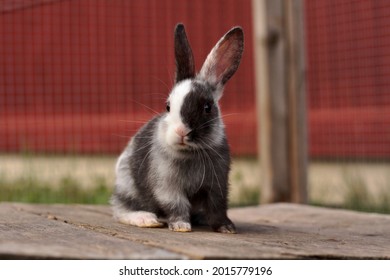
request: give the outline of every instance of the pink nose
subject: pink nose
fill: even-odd
[[[186,136],[189,132],[189,131],[184,125],[180,125],[175,128],[175,132],[181,137],[182,137]]]

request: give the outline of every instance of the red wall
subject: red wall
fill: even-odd
[[[171,87],[174,75],[173,28],[177,22],[184,22],[194,52],[198,70],[209,51],[219,38],[235,24],[244,27],[246,44],[242,63],[237,73],[227,85],[221,105],[232,149],[235,155],[254,155],[256,151],[256,132],[251,5],[251,0],[178,1],[104,0],[21,0],[15,1],[7,0],[0,3],[0,151],[10,152],[24,150],[56,152],[118,153],[141,124],[165,107],[164,101]],[[390,95],[388,91],[390,68],[390,7],[387,1],[347,1],[306,1],[306,29],[308,76],[309,131],[310,155],[315,157],[390,157]]]
[[[186,26],[189,38],[192,45],[198,70],[209,51],[221,36],[235,25],[241,25],[247,34],[245,52],[241,67],[228,85],[221,105],[226,124],[233,151],[237,154],[249,154],[254,152],[256,146],[252,54],[250,1],[129,1],[80,0],[76,1],[44,1],[40,4],[30,5],[30,1],[6,1],[0,16],[0,151],[17,151],[22,149],[51,152],[73,151],[78,152],[117,152],[123,148],[128,139],[142,123],[156,113],[165,109],[165,99],[171,88],[174,75],[173,30],[176,22],[183,22]]]

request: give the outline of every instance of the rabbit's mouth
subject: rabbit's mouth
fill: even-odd
[[[175,144],[174,146],[177,150],[182,151],[186,151],[195,150],[199,148],[197,144],[192,141],[193,140],[189,138],[191,137],[186,136],[185,137],[181,137]]]
[[[187,137],[182,137],[184,138],[181,138],[179,142],[178,141],[177,146],[181,149],[186,149],[190,147],[190,142],[189,144],[188,140],[184,139]]]

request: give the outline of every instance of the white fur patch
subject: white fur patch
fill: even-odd
[[[134,186],[134,182],[131,173],[130,174],[131,171],[129,167],[128,160],[132,153],[133,145],[133,141],[132,139],[129,145],[118,158],[115,169],[116,175],[116,182],[115,180],[116,187],[116,191],[121,194],[123,194],[127,197],[133,197],[138,193],[135,187]]]
[[[172,208],[177,208],[186,210],[190,208],[190,203],[187,198],[185,194],[182,193],[182,190],[175,188],[172,186],[166,186],[162,185],[155,189],[155,196],[159,203],[169,206]]]
[[[177,132],[178,128],[187,129],[189,132],[189,129],[183,124],[180,113],[184,100],[191,90],[192,80],[184,80],[176,85],[173,89],[168,99],[170,106],[170,111],[165,117],[162,121],[163,123],[160,127],[158,134],[158,138],[162,144],[167,144],[172,147],[177,146],[182,140],[181,136],[179,136]]]
[[[152,162],[151,166],[154,173],[155,171],[154,178],[158,183],[158,187],[153,188],[154,196],[158,202],[162,205],[167,206],[172,208],[181,209],[184,213],[190,210],[191,205],[185,193],[185,191],[181,185],[168,183],[168,181],[178,177],[181,175],[170,165],[170,162],[166,162],[158,153],[154,153]]]
[[[153,190],[156,198],[158,202],[164,205],[174,208],[179,208],[187,211],[190,207],[190,203],[187,197],[184,192],[181,188],[181,186],[168,185],[167,183],[161,182],[159,187]],[[161,164],[156,168],[160,178],[179,176],[179,174],[175,174],[175,172],[171,170],[169,165],[165,164]]]
[[[176,85],[173,89],[168,99],[170,106],[171,109],[169,114],[169,119],[172,123],[177,122],[181,122],[180,112],[184,100],[191,90],[192,81],[190,80],[184,80]]]
[[[187,222],[179,221],[177,222],[169,223],[169,229],[176,232],[190,232],[191,230],[191,224]]]
[[[143,211],[130,211],[119,208],[116,208],[114,212],[114,218],[118,220],[120,223],[127,224],[140,227],[162,227],[163,223],[159,222],[157,217],[154,213]]]

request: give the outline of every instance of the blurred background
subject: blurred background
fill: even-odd
[[[233,26],[241,25],[245,33],[245,50],[240,68],[227,85],[221,107],[234,160],[230,181],[232,190],[230,197],[230,206],[257,205],[261,196],[261,167],[257,159],[258,151],[254,56],[252,0],[179,1],[132,0],[0,0],[0,201],[14,201],[52,203],[107,203],[114,184],[114,167],[116,158],[139,127],[158,112],[164,112],[166,98],[173,84],[175,67],[173,52],[173,29],[178,22],[184,23],[194,54],[198,71],[212,46]],[[307,120],[308,130],[308,201],[312,204],[379,212],[390,212],[390,3],[385,0],[319,0],[315,1],[305,0],[304,4]]]

